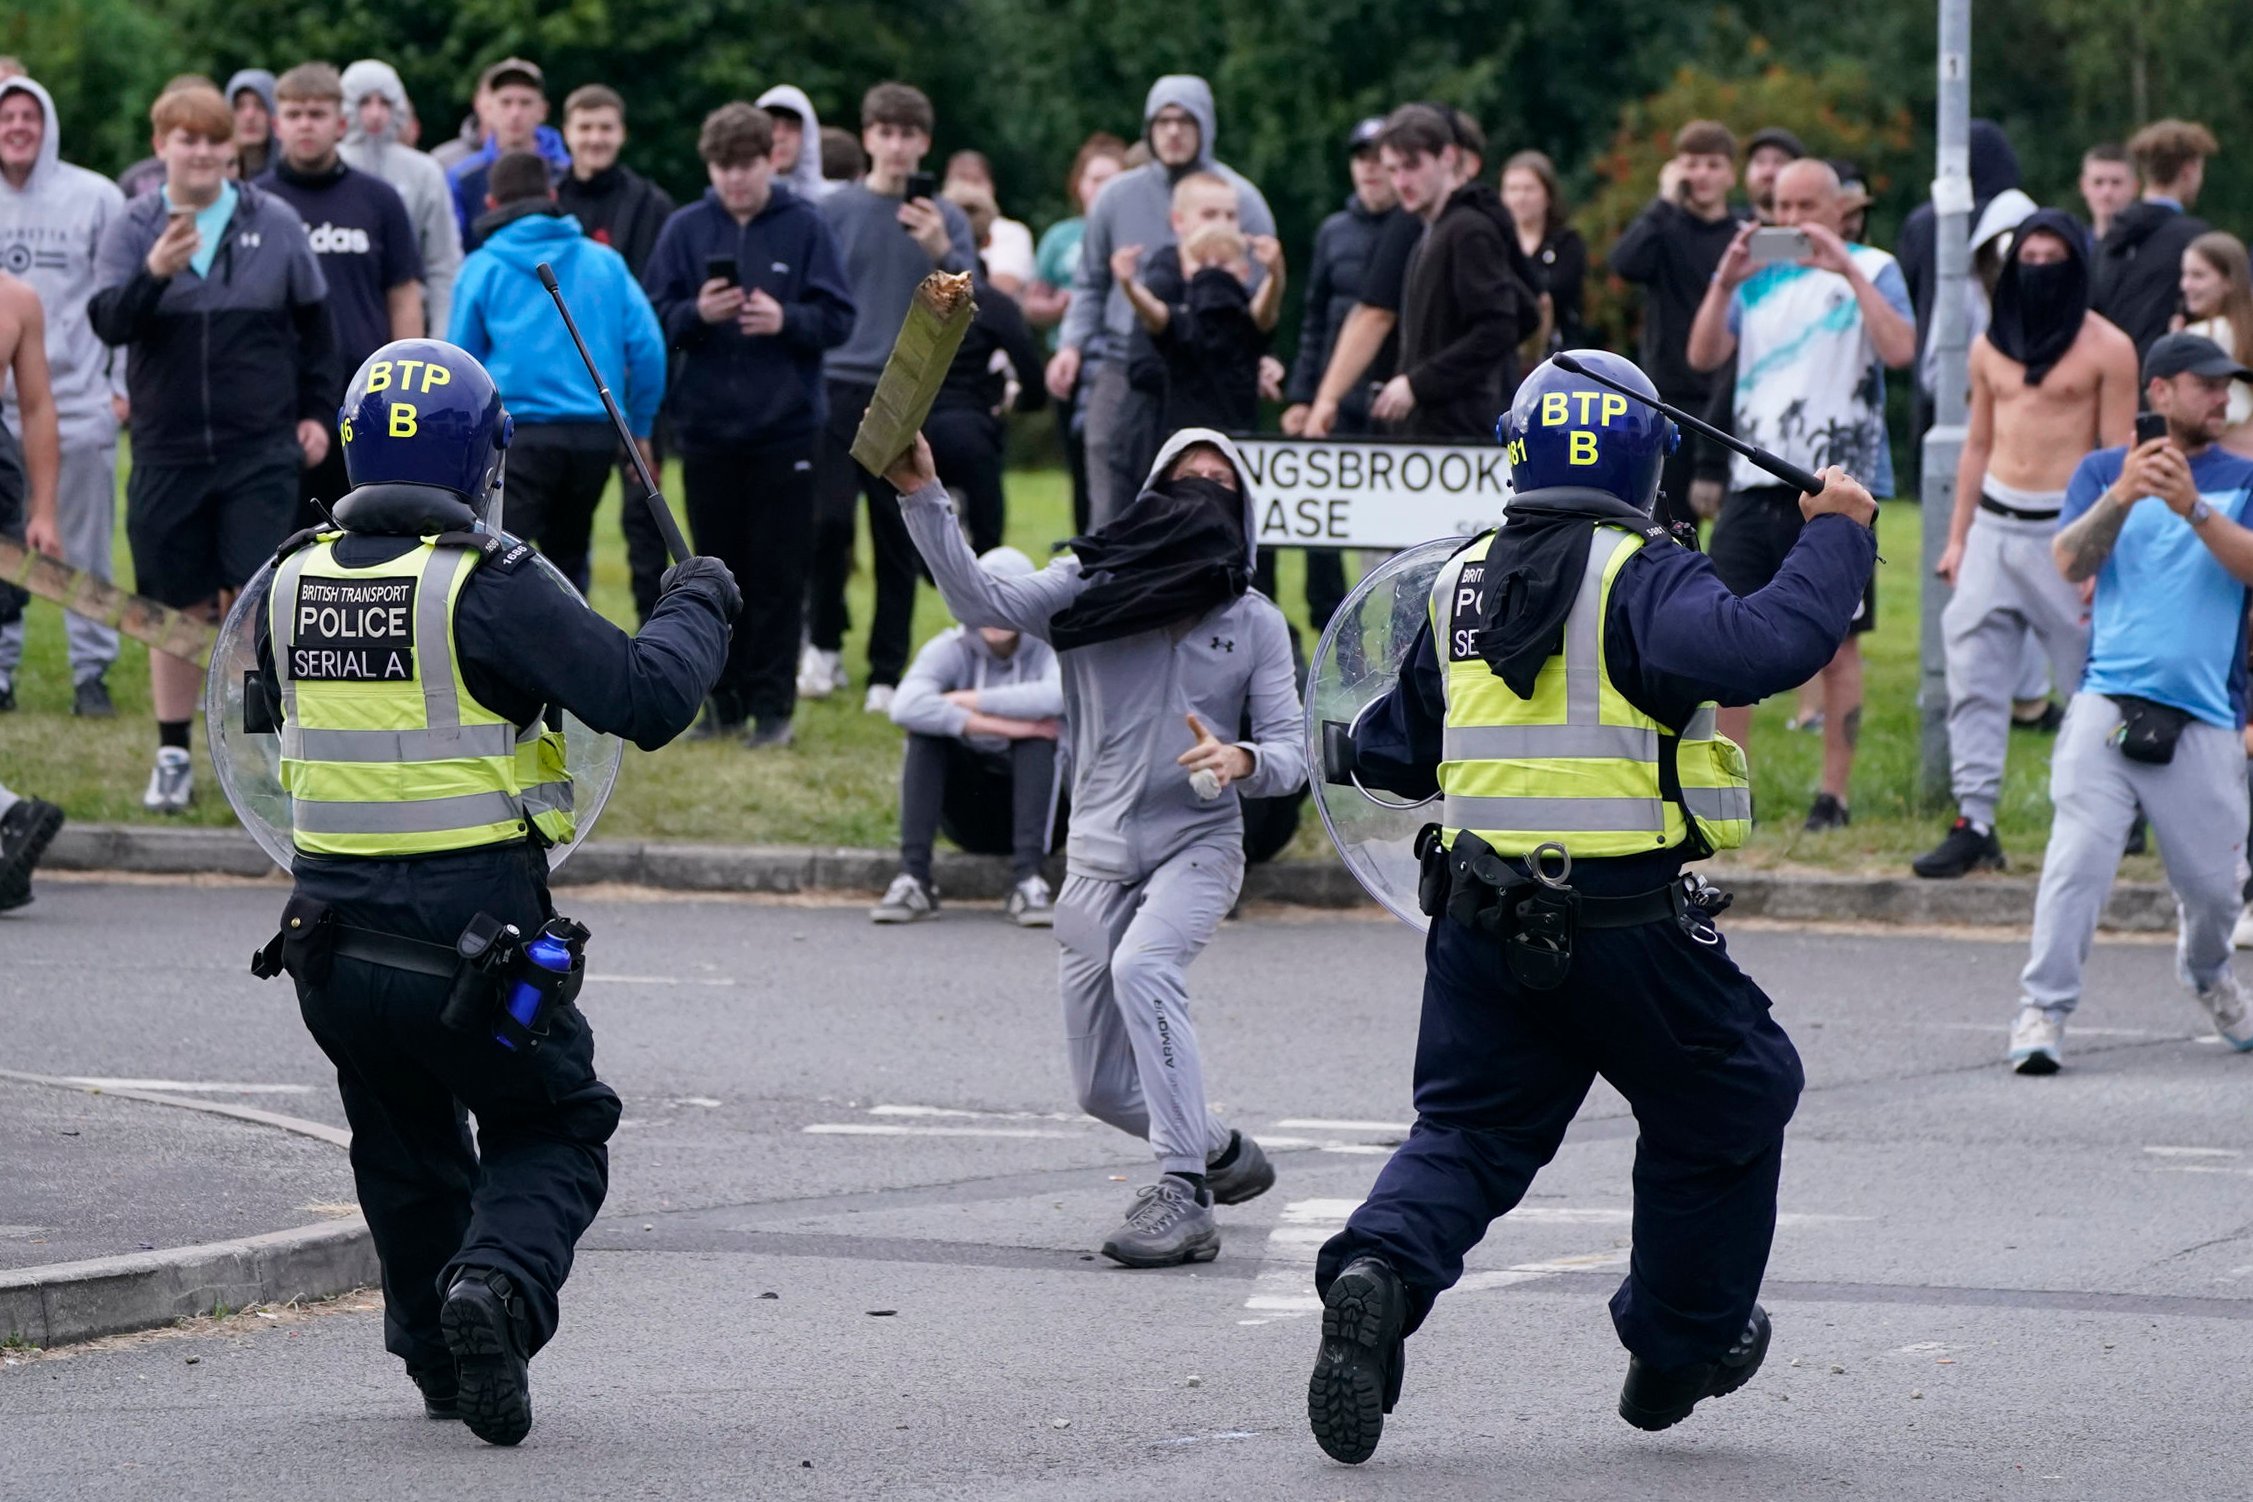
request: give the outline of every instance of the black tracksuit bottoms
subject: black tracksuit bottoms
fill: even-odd
[[[874,386],[832,381],[827,388],[829,415],[818,458],[820,506],[813,553],[809,632],[812,646],[837,651],[850,624],[845,589],[852,569],[856,502],[866,496],[874,565],[875,603],[868,644],[868,683],[896,686],[908,662],[917,582],[922,565],[900,512],[898,493],[887,483],[863,470],[850,456],[851,443],[874,392]]]
[[[682,477],[689,523],[697,550],[719,558],[733,572],[744,597],[744,609],[734,628],[727,663],[711,695],[721,724],[791,719],[796,707],[796,674],[816,513],[815,434],[808,433],[772,446],[691,451],[682,457]]]
[[[608,422],[519,424],[507,452],[504,474],[503,525],[510,534],[534,543],[556,568],[583,589],[587,580],[593,518],[618,456],[619,440]]]

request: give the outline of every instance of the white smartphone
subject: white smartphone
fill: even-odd
[[[1792,264],[1806,264],[1811,256],[1811,242],[1804,232],[1795,228],[1765,226],[1754,231],[1746,245],[1753,265]]]

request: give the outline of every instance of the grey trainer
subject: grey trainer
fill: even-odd
[[[1104,1256],[1131,1268],[1154,1268],[1214,1260],[1220,1248],[1220,1235],[1212,1213],[1210,1192],[1200,1194],[1183,1178],[1170,1174],[1137,1191],[1136,1201],[1123,1224],[1099,1248]]]
[[[870,909],[871,920],[879,924],[906,924],[938,916],[937,889],[902,871],[892,881],[880,902]]]
[[[1272,1188],[1276,1179],[1275,1169],[1256,1141],[1240,1131],[1232,1131],[1232,1145],[1235,1155],[1224,1167],[1208,1164],[1206,1175],[1207,1188],[1216,1204],[1235,1205],[1252,1199]]]

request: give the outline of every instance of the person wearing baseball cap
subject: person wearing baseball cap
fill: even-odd
[[[1745,186],[1756,213],[1763,223],[1775,223],[1774,182],[1786,165],[1809,154],[1803,143],[1791,130],[1778,126],[1767,126],[1756,131],[1747,142],[1744,163]]]
[[[2138,806],[2166,855],[2166,873],[2182,918],[2174,967],[2224,1044],[2253,1053],[2253,1017],[2231,968],[2232,931],[2240,912],[2239,872],[2248,821],[2245,622],[2253,573],[2253,461],[2220,448],[2231,382],[2253,373],[2209,338],[2176,332],[2157,339],[2145,355],[2143,400],[2165,424],[2165,435],[2093,452],[2079,464],[2066,493],[2052,555],[2070,582],[2094,581],[2088,665],[2052,752],[2053,824],[2037,897],[2032,944],[2007,1057],[2018,1074],[2051,1074],[2061,1068],[2063,1023],[2081,999],[2084,960]]]
[[[495,159],[510,151],[534,151],[549,165],[551,185],[570,169],[570,156],[560,133],[545,124],[548,111],[542,69],[529,59],[511,56],[488,65],[480,75],[476,95],[477,116],[486,133],[482,147],[450,169],[449,177],[464,253],[477,247],[476,220],[488,211],[488,174]]]

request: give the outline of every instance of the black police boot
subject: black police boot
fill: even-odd
[[[1912,869],[1918,877],[1930,879],[1955,879],[1977,870],[2004,870],[2008,865],[1993,828],[1981,832],[1967,818],[1958,817],[1940,844],[1913,862]]]
[[[409,1375],[422,1394],[426,1416],[432,1420],[453,1421],[459,1419],[459,1380],[450,1360],[445,1367],[420,1370],[410,1368]]]
[[[1654,1432],[1670,1427],[1687,1417],[1700,1400],[1730,1394],[1745,1385],[1763,1362],[1773,1332],[1766,1311],[1756,1304],[1742,1334],[1721,1359],[1660,1372],[1647,1368],[1639,1358],[1632,1358],[1618,1404],[1619,1415],[1634,1427]]]
[[[518,1311],[519,1296],[507,1275],[490,1269],[466,1268],[449,1288],[440,1313],[442,1333],[458,1370],[458,1415],[478,1437],[494,1445],[512,1446],[522,1441],[532,1426],[526,1345]]]
[[[1396,1273],[1379,1258],[1361,1257],[1346,1265],[1325,1295],[1321,1348],[1308,1387],[1308,1418],[1315,1439],[1328,1456],[1347,1464],[1360,1464],[1373,1454],[1381,1436],[1384,1415],[1392,1410],[1400,1394],[1405,1364],[1403,1328],[1407,1310],[1407,1295]]]

